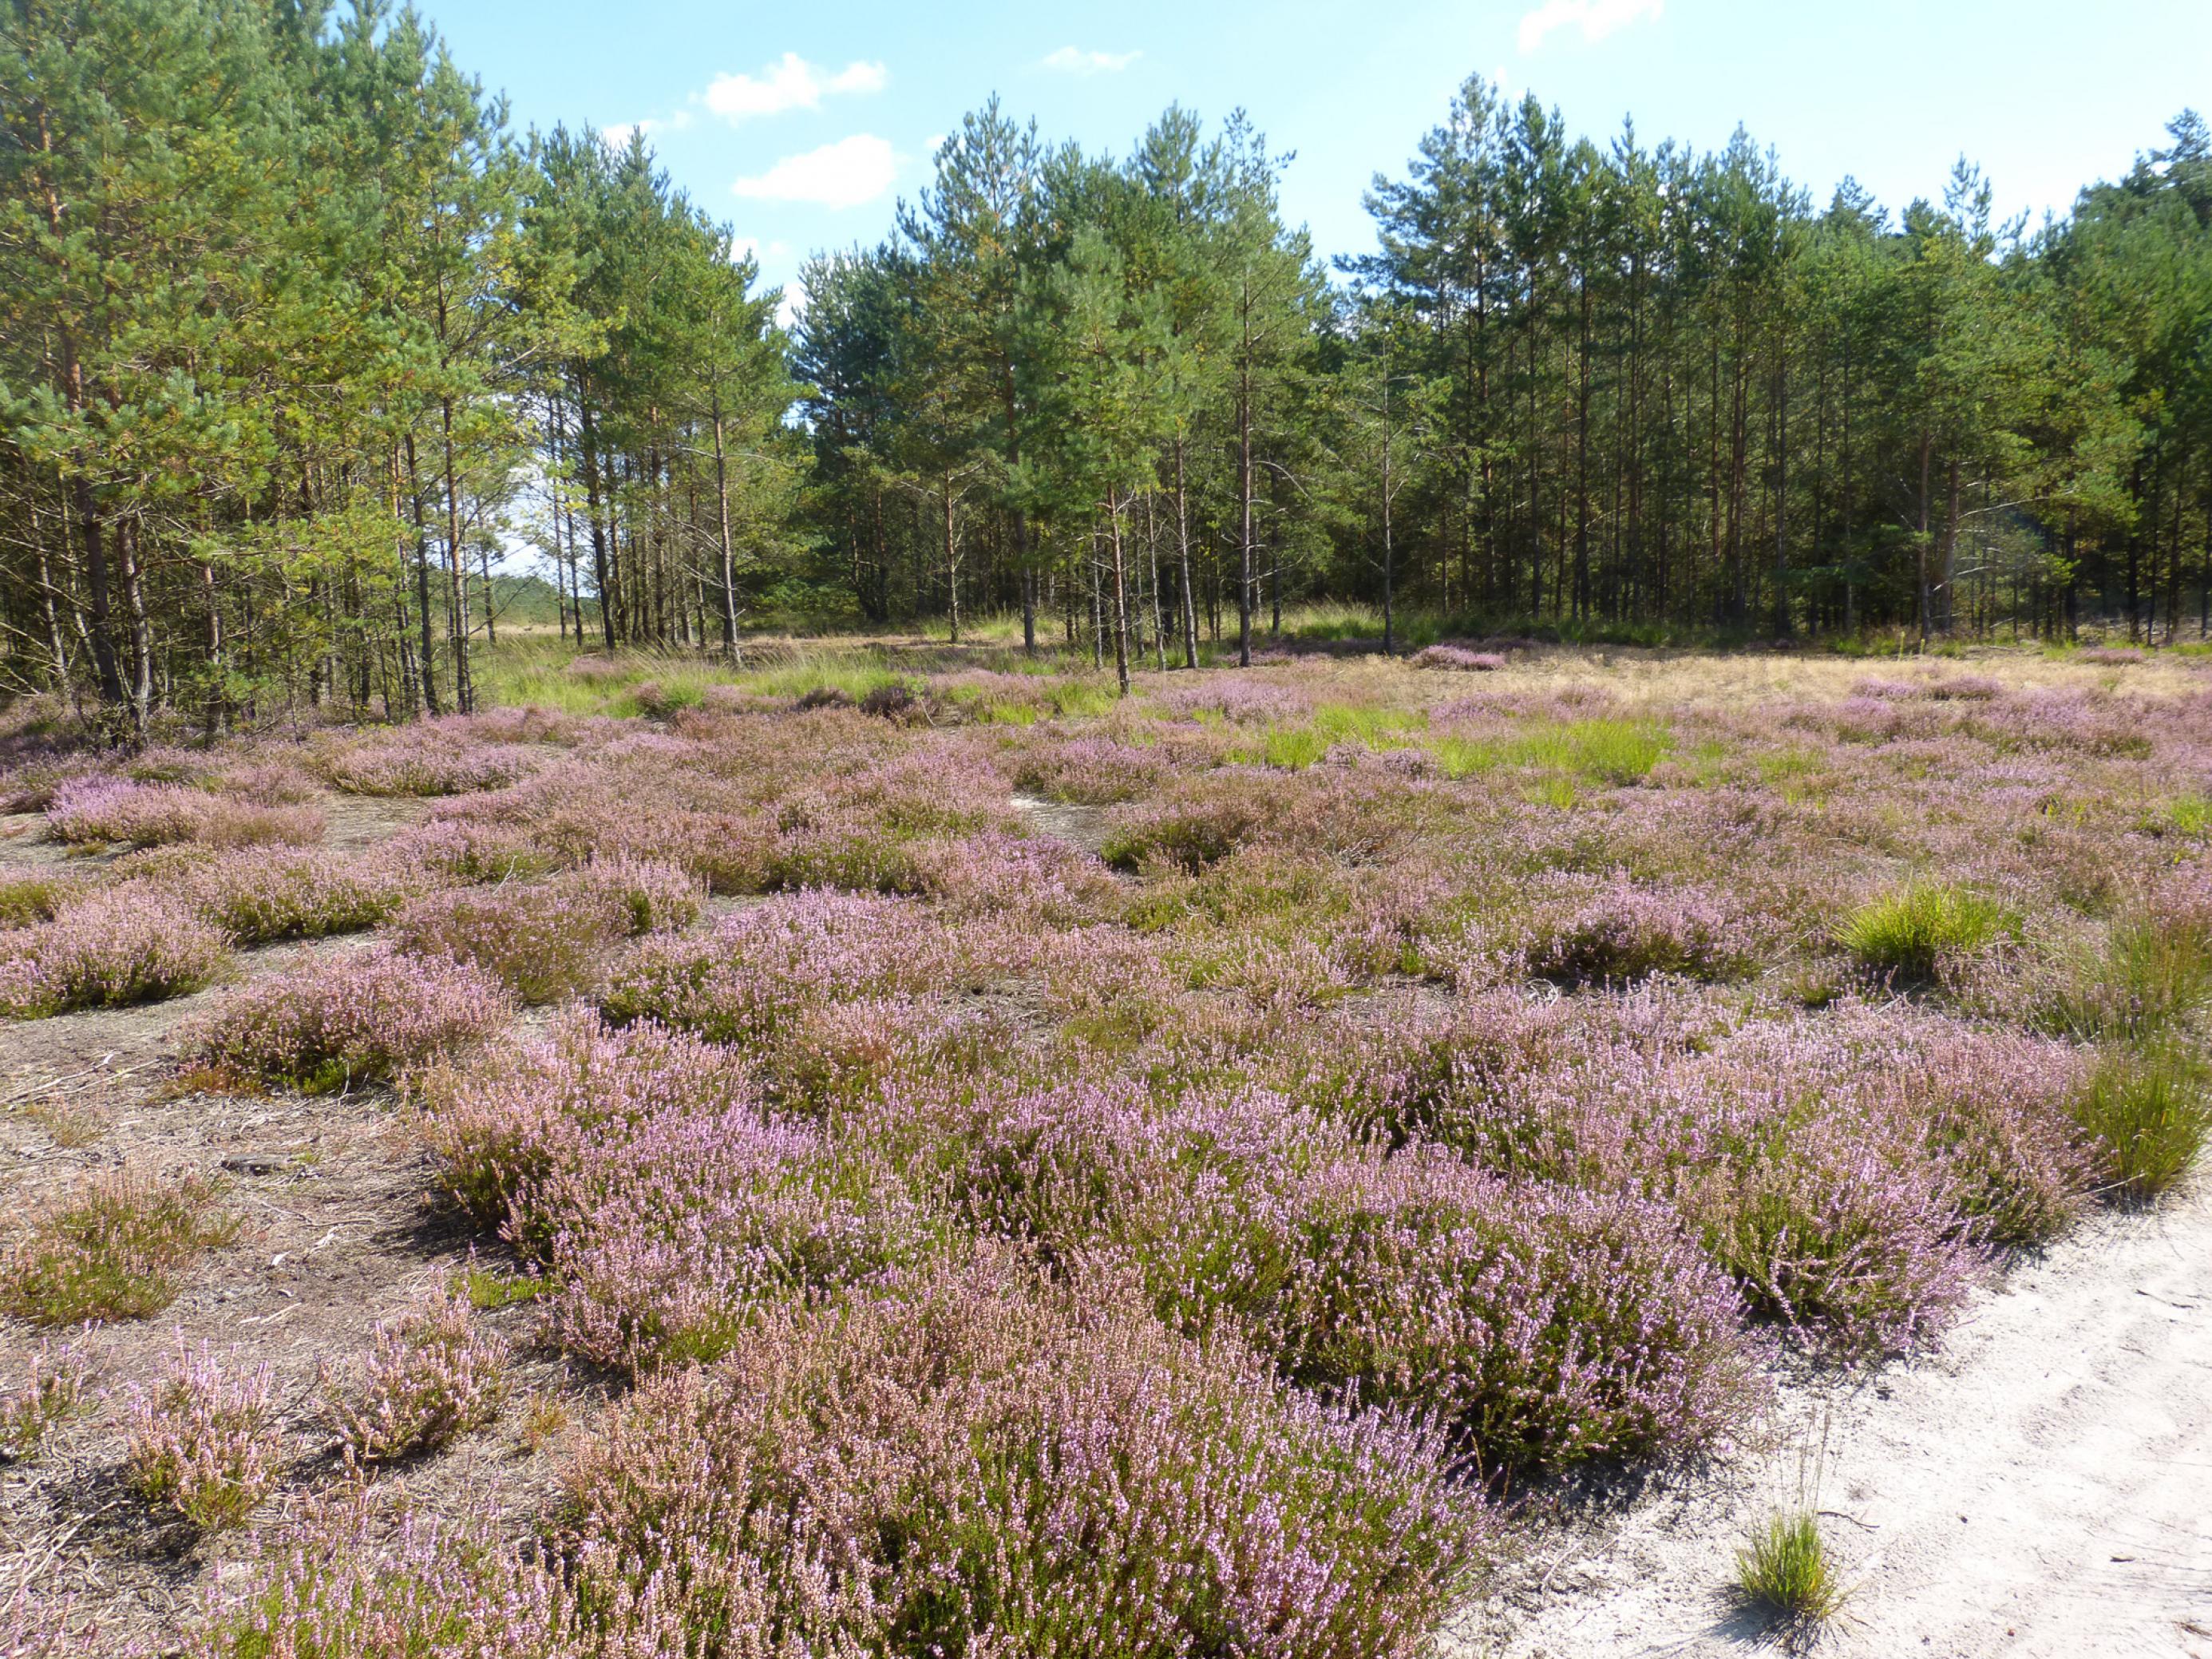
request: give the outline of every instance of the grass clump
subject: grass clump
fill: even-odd
[[[1835,939],[1867,971],[1906,983],[1925,983],[1934,978],[1939,961],[1946,955],[1975,950],[1994,938],[2005,925],[2006,914],[1997,903],[1957,886],[1917,878],[1859,907],[1836,931]]]
[[[216,1184],[191,1175],[173,1181],[149,1180],[125,1172],[100,1178],[41,1212],[12,1254],[0,1304],[7,1312],[33,1323],[58,1328],[110,1318],[143,1318],[169,1304],[179,1292],[180,1275],[206,1250],[229,1240],[236,1221],[220,1206]]]
[[[1843,1588],[1827,1556],[1815,1516],[1808,1509],[1775,1512],[1753,1531],[1748,1542],[1737,1552],[1735,1589],[1746,1604],[1778,1624],[1810,1630],[1832,1617],[1842,1605]]]
[[[2207,1099],[2207,1068],[2202,1059],[2174,1042],[2118,1047],[2108,1053],[2091,1075],[2074,1105],[2074,1119],[2098,1148],[2102,1178],[2111,1194],[2124,1200],[2147,1200],[2173,1188],[2191,1168],[2212,1126],[2212,1104]]]

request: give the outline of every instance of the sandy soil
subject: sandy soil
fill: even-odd
[[[1820,1655],[2027,1659],[2147,1655],[2212,1659],[2212,1180],[2148,1212],[2095,1219],[2041,1258],[2015,1267],[1932,1356],[1848,1384],[1789,1389],[1757,1447],[1695,1477],[1669,1480],[1615,1513],[1583,1516],[1568,1534],[1550,1538],[1452,1632],[1453,1659],[1583,1659],[1593,1656],[1738,1654],[1775,1638],[1727,1599],[1736,1547],[1772,1509],[1809,1500],[1850,1589],[1842,1616],[1811,1644]]]

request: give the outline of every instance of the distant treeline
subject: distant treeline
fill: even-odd
[[[521,540],[552,574],[547,614],[574,638],[738,650],[748,615],[944,624],[991,609],[1121,661],[1188,662],[1201,637],[1249,641],[1278,626],[1284,604],[1323,597],[1587,632],[1668,625],[1739,634],[2061,632],[2089,617],[2160,641],[2203,627],[2212,599],[2212,129],[2185,112],[2164,146],[2044,227],[1992,223],[1988,185],[1962,161],[1941,198],[1889,214],[1849,181],[1820,209],[1742,135],[1718,154],[1571,137],[1556,112],[1471,80],[1404,175],[1374,183],[1381,252],[1327,267],[1279,214],[1281,159],[1242,116],[1213,131],[1173,107],[1121,159],[1051,143],[992,104],[963,119],[887,242],[811,261],[788,336],[738,237],[672,188],[639,137],[617,149],[588,129],[522,136],[412,13],[248,0],[24,0],[0,17],[0,675],[15,689],[66,689],[131,736],[168,706],[219,726],[289,698],[405,714],[472,706],[470,649],[502,621],[496,562]]]

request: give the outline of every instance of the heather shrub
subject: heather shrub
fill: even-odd
[[[1836,939],[1866,970],[1907,983],[1923,983],[1934,979],[1940,960],[1949,954],[1972,951],[1994,939],[2007,921],[2002,907],[1963,888],[1917,878],[1863,904],[1836,929]]]
[[[1259,808],[1249,800],[1229,795],[1215,795],[1136,811],[1126,816],[1115,827],[1102,848],[1102,858],[1111,867],[1133,871],[1152,866],[1180,869],[1194,873],[1223,859],[1256,834],[1262,822]]]
[[[2095,1146],[2099,1175],[2106,1191],[2124,1199],[2140,1200],[2154,1197],[2175,1187],[2191,1169],[2212,1127],[2212,1099],[2208,1099],[2208,1067],[2198,1055],[2177,1043],[2118,1046],[2107,1051],[2087,1080],[2074,1107],[2075,1120]]]
[[[380,1322],[374,1333],[372,1352],[345,1374],[325,1365],[320,1378],[322,1416],[337,1434],[349,1464],[384,1463],[442,1447],[464,1432],[485,1425],[495,1419],[505,1395],[504,1352],[477,1333],[466,1297],[447,1295],[399,1319]]]
[[[596,979],[605,949],[626,927],[632,914],[605,892],[549,883],[437,893],[416,900],[399,914],[391,930],[392,939],[401,950],[423,958],[443,958],[499,982],[526,1006],[556,1001],[586,989]]]
[[[618,855],[592,860],[557,878],[551,885],[562,904],[573,903],[584,912],[602,911],[612,916],[623,931],[633,935],[672,932],[685,927],[697,918],[702,904],[702,884],[684,869],[666,861]]]
[[[635,1371],[719,1356],[768,1309],[786,1302],[821,1304],[928,1257],[940,1230],[889,1165],[870,1148],[807,1125],[778,1121],[744,1106],[714,1116],[684,1111],[651,1120],[621,1139],[605,1129],[581,1158],[551,1170],[528,1196],[532,1213],[512,1228],[550,1234],[550,1267],[561,1286],[553,1301],[554,1328],[565,1346],[598,1363]]]
[[[47,1431],[75,1415],[83,1407],[89,1365],[81,1349],[71,1345],[57,1351],[43,1340],[30,1357],[23,1381],[0,1395],[0,1462],[27,1459],[34,1454]]]
[[[598,1000],[607,1018],[617,1024],[648,1018],[721,1042],[762,1043],[807,1005],[935,988],[973,966],[975,948],[909,899],[811,890],[775,899],[726,916],[705,939],[653,939],[618,967]]]
[[[204,1531],[239,1525],[276,1484],[279,1431],[270,1369],[266,1362],[249,1371],[226,1374],[204,1343],[196,1355],[180,1339],[161,1386],[149,1394],[132,1388],[126,1460],[131,1483],[147,1501],[173,1511]]]
[[[223,974],[231,961],[224,935],[176,901],[125,888],[103,891],[70,907],[53,921],[0,935],[0,1016],[35,1019],[86,1007],[119,1006],[167,999],[201,988]]]
[[[118,843],[139,848],[190,842],[227,848],[311,842],[321,840],[325,824],[321,812],[309,806],[264,805],[173,784],[143,784],[106,777],[88,777],[61,787],[46,811],[47,832],[54,840],[72,844]]]
[[[1590,1458],[1666,1453],[1707,1443],[1741,1418],[1751,1376],[1735,1295],[1665,1210],[1644,1202],[1529,1185],[1500,1187],[1450,1158],[1407,1154],[1386,1162],[1340,1161],[1307,1180],[1288,1218],[1291,1269],[1279,1304],[1263,1320],[1268,1344],[1291,1379],[1374,1404],[1400,1401],[1439,1416],[1486,1468],[1565,1468]]]
[[[826,1315],[782,1310],[744,1334],[712,1370],[684,1370],[647,1384],[585,1453],[571,1486],[574,1534],[630,1563],[633,1582],[673,1586],[669,1625],[678,1631],[722,1626],[726,1561],[759,1564],[744,1613],[821,1651],[906,1654],[1077,1651],[1403,1655],[1421,1652],[1488,1532],[1480,1505],[1447,1480],[1432,1437],[1385,1413],[1356,1417],[1285,1391],[1234,1349],[1174,1338],[1109,1285],[1066,1291],[1035,1288],[1019,1269],[988,1255],[976,1265],[921,1279],[896,1300],[862,1300]]]
[[[401,833],[390,842],[388,855],[399,867],[412,866],[431,875],[465,883],[485,884],[526,878],[551,872],[562,860],[527,831],[507,823],[468,819],[436,819]]]
[[[1155,749],[1139,748],[1097,736],[1060,740],[1036,740],[1020,750],[1006,765],[1014,784],[1048,799],[1094,805],[1108,805],[1137,799],[1156,787],[1167,772],[1167,758]]]
[[[599,1158],[648,1121],[682,1113],[718,1117],[758,1104],[751,1071],[733,1052],[646,1021],[612,1030],[589,1010],[565,1014],[542,1036],[483,1052],[465,1065],[441,1064],[426,1070],[410,1085],[444,1188],[473,1224],[484,1228],[510,1227],[514,1242],[535,1261],[550,1250],[552,1227],[538,1193],[550,1174]]]
[[[1750,967],[1753,957],[1747,929],[1708,894],[1692,889],[1657,890],[1638,886],[1620,874],[1580,901],[1540,912],[1522,954],[1528,972],[1537,977],[1577,983],[1624,983],[1662,973],[1718,981],[1739,977]]]
[[[515,746],[482,743],[454,724],[426,722],[327,747],[314,757],[315,767],[331,787],[348,793],[375,796],[441,797],[503,788],[515,781],[530,768],[528,752]]]
[[[316,1093],[336,1091],[358,1084],[392,1080],[407,1069],[453,1052],[482,1038],[507,1017],[510,1007],[497,985],[471,967],[440,959],[409,957],[380,943],[341,957],[313,963],[289,975],[255,982],[235,993],[189,1036],[187,1048],[205,1064]]]
[[[1564,1468],[1592,1457],[1679,1449],[1707,1442],[1738,1418],[1749,1377],[1736,1297],[1668,1211],[1639,1200],[1496,1182],[1449,1155],[1416,1149],[1388,1159],[1358,1152],[1342,1132],[1264,1092],[1242,1091],[1158,1109],[1135,1094],[1084,1087],[1045,1092],[990,1109],[953,1188],[976,1222],[1068,1261],[1100,1250],[1127,1252],[1160,1316],[1194,1334],[1226,1326],[1273,1359],[1287,1378],[1333,1397],[1412,1409],[1438,1422],[1486,1468]]]
[[[57,1328],[112,1318],[143,1318],[175,1299],[182,1276],[206,1250],[230,1239],[236,1222],[221,1206],[217,1187],[195,1176],[153,1180],[126,1170],[100,1176],[38,1212],[9,1255],[0,1305],[18,1318]]]
[[[1505,658],[1495,653],[1474,651],[1462,647],[1440,643],[1430,646],[1413,654],[1407,660],[1410,666],[1423,669],[1482,672],[1495,672],[1505,666]]]
[[[390,867],[341,854],[318,850],[291,854],[228,853],[188,871],[169,885],[169,891],[238,943],[250,945],[296,938],[319,938],[372,928],[390,916],[404,900],[407,885]]]

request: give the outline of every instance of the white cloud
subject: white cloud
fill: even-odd
[[[796,108],[817,109],[825,95],[871,94],[881,91],[887,83],[887,71],[884,64],[855,61],[833,74],[787,52],[781,59],[763,68],[759,75],[717,75],[702,95],[708,111],[732,122],[781,113]]]
[[[668,118],[645,118],[635,122],[610,124],[600,131],[603,142],[611,149],[619,151],[627,149],[633,135],[642,134],[649,137],[657,132],[666,131],[682,131],[692,125],[690,111],[679,110]]]
[[[1640,19],[1657,20],[1662,15],[1663,0],[1545,0],[1522,17],[1518,27],[1518,47],[1523,54],[1536,52],[1551,33],[1570,27],[1577,29],[1584,41],[1595,43]]]
[[[733,264],[749,258],[757,258],[764,252],[771,258],[781,258],[789,254],[788,244],[781,240],[771,240],[763,244],[758,238],[745,236],[732,238],[728,256]]]
[[[858,205],[878,198],[893,185],[898,161],[889,141],[864,132],[803,154],[784,157],[759,176],[738,179],[732,187],[738,196],[756,199],[808,203],[836,209]]]
[[[1137,51],[1120,53],[1080,50],[1072,45],[1054,51],[1042,60],[1042,67],[1081,76],[1116,72],[1127,68],[1142,54]]]
[[[775,313],[775,320],[778,326],[787,331],[793,330],[804,317],[805,309],[805,295],[796,283],[787,285],[783,290]]]

